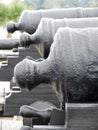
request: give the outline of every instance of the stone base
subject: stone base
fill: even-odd
[[[97,103],[93,104],[86,104],[88,103],[82,104],[77,103],[71,104],[71,103],[69,104],[68,102],[67,107],[67,114],[66,116],[67,128],[70,128],[72,130],[79,130],[77,129],[82,130],[97,130],[98,128],[98,121],[97,123],[98,119],[98,105]]]
[[[58,126],[48,125],[44,125],[36,126],[36,124],[33,128],[33,130],[68,130],[63,126]]]

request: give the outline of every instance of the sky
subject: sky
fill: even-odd
[[[0,0],[1,2],[7,5],[9,4],[14,0]]]

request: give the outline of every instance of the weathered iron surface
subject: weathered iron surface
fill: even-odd
[[[43,120],[47,120],[49,122],[51,114],[51,109],[39,110],[33,107],[25,105],[23,105],[20,109],[20,115],[24,117],[38,117],[42,119]]]
[[[25,105],[23,104],[28,105],[33,104],[35,102],[39,100],[41,101],[48,102],[52,103],[54,106],[59,107],[59,102],[55,94],[51,88],[48,84],[43,84],[39,85],[36,89],[30,92],[28,92],[25,90],[21,89],[21,91],[13,90],[13,86],[16,86],[17,87],[16,83],[13,83],[11,82],[11,90],[13,91],[9,92],[9,94],[7,98],[6,96],[5,103],[3,112],[3,116],[8,116],[19,115],[19,112],[20,106]],[[13,71],[16,64],[22,60],[27,56],[31,56],[38,61],[38,60],[36,59],[41,58],[41,57],[36,48],[32,46],[29,48],[25,48],[27,49],[21,48],[19,48],[19,54],[15,56],[14,55],[8,56],[7,57],[7,61],[8,61],[6,65],[1,66],[0,71],[0,81],[11,81],[12,77],[13,77]],[[41,108],[43,108],[42,103],[40,103]],[[36,123],[38,120],[35,122]]]
[[[96,102],[95,104],[91,103],[92,104],[86,103],[67,103],[66,106],[66,110],[65,108],[66,113],[65,114],[65,119],[63,115],[62,117],[65,121],[65,126],[64,124],[60,125],[59,123],[57,124],[51,124],[51,119],[50,122],[48,125],[33,125],[32,128],[30,127],[24,126],[20,129],[27,130],[29,130],[29,128],[32,130],[32,129],[35,130],[94,130],[98,129],[98,125],[97,121],[98,117],[98,105]],[[56,119],[59,120],[59,117],[60,116],[57,111],[57,113],[56,114],[53,110],[53,114],[52,112],[51,117],[52,115],[54,120],[53,119],[54,123]],[[57,116],[58,114],[59,115],[58,117]],[[54,114],[55,116],[53,116]]]
[[[32,46],[31,48],[25,48],[27,49],[21,48],[19,50],[19,55],[10,55],[12,56],[8,55],[7,58],[7,63],[3,66],[1,63],[0,74],[0,81],[10,81],[13,76],[13,71],[16,64],[27,56],[31,56],[35,58],[36,59],[40,58],[41,57],[36,48]]]
[[[64,125],[65,123],[65,111],[51,106],[51,108],[41,109],[43,110],[37,109],[35,108],[30,106],[24,105],[20,108],[20,114],[22,117],[33,118],[35,117],[38,118],[42,119],[43,121],[48,123],[52,125]]]
[[[0,49],[7,49],[18,48],[19,44],[19,39],[13,38],[7,38],[3,39],[0,39]]]
[[[8,32],[14,33],[13,32],[17,30],[24,32],[23,31],[27,32],[31,34],[34,33],[41,19],[41,18],[45,17],[52,18],[65,18],[63,17],[70,18],[75,18],[90,17],[98,17],[98,8],[82,8],[78,7],[80,8],[73,8],[57,9],[41,10],[33,11],[27,10],[23,11],[20,17],[20,19],[18,23],[13,22],[9,22],[7,25],[7,28]]]
[[[42,50],[41,54],[44,58],[48,58],[47,57],[50,51],[50,47],[53,41],[53,38],[55,34],[58,29],[58,28],[63,27],[79,28],[92,27],[98,27],[98,18],[84,18],[78,19],[80,18],[66,19],[67,18],[62,19],[58,19],[46,18],[42,18],[35,33],[31,35],[27,33],[22,34],[20,37],[20,46],[28,47],[31,43],[32,44],[34,45],[39,43],[40,45],[41,47],[42,45],[43,51]],[[36,48],[40,49],[39,47]]]
[[[47,59],[42,61],[36,62],[32,60],[28,59],[24,59],[24,60],[17,64],[14,70],[14,75],[18,84],[21,88],[26,88],[30,90],[37,86],[38,84],[43,83],[51,83],[57,94],[60,102],[98,102],[98,87],[97,80],[98,82],[97,69],[98,60],[97,62],[98,56],[98,41],[97,37],[98,33],[98,28],[92,28],[78,29],[66,28],[62,28],[57,31],[57,32],[54,38],[54,41],[51,47],[49,55]]]
[[[24,89],[21,89],[20,93],[19,91],[12,91],[9,96],[9,97],[6,98],[6,101],[4,107],[3,114],[4,116],[8,116],[19,115],[19,111],[21,106],[24,105],[28,105],[32,104],[33,108],[34,106],[37,110],[38,108],[38,106],[33,105],[34,104],[36,104],[34,103],[39,104],[40,110],[44,109],[45,108],[49,107],[48,104],[48,103],[52,103],[50,105],[52,108],[52,105],[58,107],[59,109],[59,102],[54,92],[51,87],[47,84],[42,84],[40,85],[36,88],[32,90],[34,91],[30,91],[30,92]],[[41,122],[40,120],[36,120],[33,124],[40,124]],[[27,124],[27,121],[25,121],[24,124]],[[40,102],[37,103],[37,102],[38,101]]]

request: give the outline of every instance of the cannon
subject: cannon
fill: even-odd
[[[4,39],[0,39],[0,50],[3,49],[9,49],[9,50],[13,48],[18,48],[19,44],[19,39],[17,38],[18,39],[14,38],[6,38]]]
[[[29,57],[32,56],[33,58],[37,60],[40,59],[41,61],[41,56],[38,52],[37,49],[33,46],[28,47],[30,48],[25,48],[25,49],[20,47],[18,48],[18,52],[14,52],[10,54],[8,53],[3,54],[3,59],[5,55],[5,60],[7,61],[3,63],[3,61],[1,62],[0,75],[0,82],[5,81],[11,82],[10,83],[10,90],[7,94],[4,99],[5,103],[3,105],[3,111],[2,116],[9,116],[11,117],[15,115],[19,115],[19,111],[20,107],[21,106],[25,104],[26,105],[34,104],[35,102],[39,100],[39,101],[43,101],[45,105],[45,102],[47,102],[47,104],[46,106],[51,103],[51,107],[53,105],[59,108],[59,104],[60,105],[55,94],[51,88],[50,85],[46,84],[42,84],[38,86],[39,87],[34,90],[36,91],[27,92],[27,91],[22,89],[20,90],[18,86],[14,83],[12,79],[13,75],[13,72],[15,65],[27,56]],[[1,48],[3,47],[5,52],[5,49],[9,49],[9,52],[11,48],[9,47],[17,47],[13,45],[17,45],[15,44],[19,42],[19,39],[15,39],[15,41],[12,37],[11,39],[2,39],[1,42],[2,40],[1,44],[2,44]],[[35,120],[35,123],[37,124],[46,123],[40,120]],[[24,124],[28,124],[29,120],[24,119]],[[39,102],[40,106],[42,105],[42,102]],[[50,98],[51,95],[51,100]]]
[[[25,33],[21,35],[19,39],[15,39],[11,38],[7,39],[1,39],[0,42],[0,49],[10,49],[15,48],[12,50],[16,51],[18,47],[27,47],[31,44],[33,44],[36,48],[40,54],[41,56],[42,57],[47,58],[48,55],[50,50],[50,47],[53,41],[53,38],[58,28],[62,27],[66,27],[66,26],[74,28],[78,28],[82,27],[80,28],[89,27],[98,27],[98,18],[83,18],[79,19],[77,18],[69,19],[63,18],[65,19],[58,19],[46,18],[42,18],[38,27],[35,33],[31,35],[29,34],[25,34]]]
[[[97,104],[98,100],[98,86],[97,82],[98,80],[97,76],[98,54],[98,41],[97,37],[98,33],[98,28],[86,28],[82,29],[78,28],[71,28],[65,27],[67,28],[59,28],[55,35],[53,43],[52,43],[49,55],[46,59],[42,61],[36,62],[30,59],[25,59],[18,63],[15,67],[14,72],[14,76],[20,88],[26,88],[30,90],[37,86],[38,84],[43,83],[51,83],[51,84],[57,95],[60,102],[61,102],[66,113],[65,116],[65,126],[62,127],[61,130],[71,129],[76,130],[82,129],[93,130],[98,128],[98,125],[96,124],[98,112],[98,108]],[[58,130],[59,126],[58,127],[52,126],[36,126],[32,128],[34,129],[32,130]],[[67,104],[66,108],[63,106]],[[96,104],[91,104],[94,103]]]
[[[24,31],[28,33],[33,34],[35,32],[38,25],[41,19],[42,18],[44,17],[58,19],[56,18],[60,19],[65,17],[68,18],[75,18],[90,17],[98,17],[98,8],[66,8],[62,9],[54,9],[42,10],[32,11],[28,10],[24,10],[21,15],[18,23],[12,22],[13,21],[8,22],[7,27],[8,32],[12,33],[17,30],[21,31],[22,32]]]
[[[97,39],[95,40],[96,35],[97,37],[97,28],[93,28],[79,29],[63,28],[65,29],[59,29],[56,34],[54,38],[54,41],[51,47],[49,55],[47,59],[42,61],[36,62],[32,60],[28,59],[24,59],[24,60],[17,64],[14,70],[14,75],[17,82],[19,86],[23,88],[27,88],[30,90],[37,85],[44,82],[45,83],[52,83],[55,89],[57,94],[60,101],[63,101],[63,97],[65,100],[64,92],[67,93],[67,102],[97,102],[98,98],[97,93],[97,83],[96,85],[97,79]],[[63,89],[67,91],[62,91]],[[64,86],[67,85],[67,88]]]
[[[39,42],[40,47],[41,48],[37,47],[42,57],[47,58],[48,55],[50,51],[50,47],[53,41],[53,38],[58,28],[63,27],[79,28],[92,27],[98,27],[98,18],[83,18],[79,19],[77,18],[69,19],[63,18],[65,19],[58,19],[46,18],[42,18],[35,33],[31,35],[27,33],[21,34],[20,39],[20,46],[27,47],[31,44],[36,45],[38,45]],[[42,48],[44,49],[39,49]]]
[[[8,94],[5,98],[5,103],[3,107],[3,116],[8,116],[19,115],[19,112],[20,106],[24,105],[25,102],[25,105],[29,105],[32,104],[38,100],[50,103],[57,107],[59,107],[59,101],[58,101],[56,96],[52,89],[51,89],[50,85],[46,84],[42,84],[38,86],[39,87],[34,90],[35,91],[27,92],[27,91],[22,89],[20,90],[18,86],[15,83],[14,84],[12,79],[13,75],[13,71],[16,64],[22,60],[27,56],[29,57],[31,56],[36,60],[40,59],[41,57],[39,53],[38,52],[35,47],[31,46],[29,47],[31,48],[24,48],[26,49],[20,48],[19,47],[18,51],[17,55],[8,55],[6,57],[7,63],[5,64],[1,64],[0,73],[0,81],[3,82],[1,81],[6,81],[10,82],[10,90]],[[51,100],[50,98],[51,95]],[[16,54],[16,52],[14,53]]]
[[[11,55],[15,56],[15,53],[13,52],[19,52],[19,48],[20,49],[22,50],[26,48],[21,46],[23,45],[20,44],[20,38],[6,38],[4,39],[0,39],[0,56],[1,60],[7,58],[7,56],[13,56]],[[42,55],[44,50],[43,49],[42,45],[38,44],[34,45],[34,46],[37,50],[39,54],[39,56],[40,54],[42,58],[44,56]],[[30,49],[33,47],[29,47]],[[11,53],[12,51],[13,53],[14,54]],[[29,49],[28,50],[29,52]],[[28,56],[28,53],[27,54]],[[26,54],[25,55],[26,57]]]
[[[67,102],[65,111],[63,110],[62,110],[55,108],[41,111],[34,108],[29,107],[29,106],[23,106],[22,108],[24,113],[24,111],[28,113],[26,113],[29,117],[29,113],[32,113],[33,116],[41,116],[41,118],[45,118],[48,117],[49,120],[50,118],[49,124],[47,125],[33,125],[33,129],[32,127],[25,126],[21,127],[21,130],[78,130],[82,129],[87,130],[93,130],[98,128],[98,125],[96,121],[97,121],[98,117],[98,104],[92,104],[94,103],[88,104],[90,103],[86,104],[82,103],[77,104],[71,103],[73,104],[68,103]],[[24,110],[23,107],[25,108]],[[35,110],[35,113],[32,112],[34,112]],[[43,114],[42,116],[40,115]],[[31,110],[32,108],[32,111]],[[45,116],[47,117],[45,117],[44,116]]]

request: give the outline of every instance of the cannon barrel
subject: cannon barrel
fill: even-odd
[[[22,107],[21,105],[20,111],[21,112],[19,112],[22,117],[30,117],[28,118],[33,117],[31,118],[36,117],[43,119],[45,121],[49,122],[51,114],[51,109],[49,109],[39,110],[30,106],[24,105]]]
[[[19,42],[19,39],[9,38],[5,38],[7,39],[0,39],[0,49],[7,49],[18,48],[20,40]]]
[[[27,88],[30,90],[37,86],[38,84],[48,82],[46,83],[51,83],[53,87],[55,90],[60,102],[98,102],[98,83],[97,85],[98,80],[98,76],[97,71],[98,73],[98,66],[97,68],[98,62],[98,38],[97,40],[98,32],[98,28],[86,28],[82,29],[76,28],[77,29],[65,27],[67,28],[60,28],[55,35],[53,43],[51,46],[50,51],[48,58],[42,61],[36,62],[32,60],[28,59],[25,59],[20,62],[15,66],[14,71],[14,76],[16,80],[16,81],[21,88]],[[67,95],[67,101],[66,99],[65,101],[66,97]]]
[[[24,105],[20,107],[20,112],[19,112],[22,117],[31,118],[35,118],[33,117],[40,118],[45,122],[47,122],[47,124],[50,123],[52,125],[64,125],[65,123],[65,110],[60,110],[62,109],[56,108],[51,106],[51,108],[42,109],[42,110],[37,109],[34,107],[29,106],[25,105]]]
[[[79,104],[73,103],[68,103],[67,106],[67,114],[63,114],[65,113],[61,111],[56,111],[54,110],[51,115],[52,116],[50,120],[49,125],[33,125],[33,128],[26,126],[21,127],[21,130],[44,130],[42,129],[47,130],[72,130],[70,129],[77,130],[81,129],[86,130],[93,130],[98,128],[98,125],[96,121],[97,121],[98,116],[97,112],[98,114],[98,105],[96,102],[95,104],[91,103],[92,104],[86,103],[77,103]],[[59,118],[61,116],[62,118],[61,119],[63,123],[64,118],[66,123],[67,122],[65,125],[60,124],[59,122],[61,122]],[[59,121],[58,124],[55,124],[56,119],[57,120],[59,120]],[[53,120],[53,125],[52,123]],[[65,115],[65,118],[64,117]]]
[[[41,19],[42,18],[44,17],[58,19],[56,18],[60,19],[65,17],[68,18],[75,18],[90,17],[98,17],[98,8],[82,8],[78,7],[80,8],[74,8],[60,9],[56,9],[40,10],[35,11],[25,10],[23,11],[18,22],[19,23],[16,23],[12,21],[8,22],[7,27],[8,32],[13,33],[14,31],[19,30],[19,31],[24,32],[24,31],[29,33],[32,34],[34,33]]]
[[[79,19],[77,18],[69,19],[63,18],[65,19],[58,19],[46,18],[42,18],[35,33],[31,35],[27,33],[21,34],[20,39],[20,45],[26,47],[30,45],[31,44],[38,44],[38,42],[41,46],[43,42],[44,46],[43,44],[44,49],[43,49],[44,51],[42,55],[45,58],[47,58],[48,55],[50,50],[50,47],[53,41],[53,38],[55,34],[58,29],[58,28],[63,27],[79,28],[92,27],[98,27],[98,18],[83,18]]]

